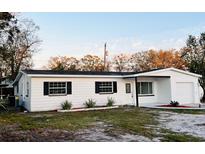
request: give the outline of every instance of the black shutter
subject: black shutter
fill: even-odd
[[[95,93],[99,93],[99,88],[100,82],[95,82]]]
[[[113,92],[116,93],[117,93],[117,82],[115,80],[113,83]]]
[[[67,94],[72,94],[72,82],[67,82]]]
[[[44,82],[44,88],[43,86],[44,90],[44,95],[48,95],[48,82]]]

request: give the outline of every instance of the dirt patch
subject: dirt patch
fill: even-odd
[[[74,136],[73,137],[73,133],[65,130],[55,129],[43,128],[28,130],[21,130],[18,125],[7,125],[3,127],[1,127],[0,132],[0,141],[5,142],[17,142],[21,141],[26,142],[44,142],[48,141],[50,142],[54,141],[57,142],[68,141],[72,141]]]
[[[24,130],[20,129],[19,125],[15,124],[16,125],[4,125],[4,127],[1,127],[0,132],[0,141],[3,142],[20,142],[18,141],[27,142],[62,142],[67,141],[88,142],[107,142],[105,141],[114,142],[142,142],[159,141],[157,140],[152,140],[146,137],[138,135],[123,132],[117,129],[113,129],[112,125],[105,124],[104,122],[97,122],[92,124],[89,128],[83,129],[76,132],[71,132],[66,130],[58,129],[41,128],[28,130]]]
[[[103,122],[97,122],[93,124],[93,127],[86,129],[84,129],[76,133],[75,134],[75,141],[88,142],[95,142],[93,141],[104,142],[108,141],[111,142],[145,142],[156,141],[160,141],[157,139],[152,140],[146,137],[129,133],[126,133],[119,130],[115,128],[114,130],[112,126]]]

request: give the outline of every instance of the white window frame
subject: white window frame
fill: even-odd
[[[48,95],[51,96],[56,96],[63,95],[67,95],[67,82],[61,81],[50,81],[52,82],[48,82]],[[65,90],[65,93],[56,94],[52,94],[50,93],[50,89],[62,89],[62,87],[50,87],[50,83],[65,83],[65,88],[64,86]]]
[[[114,88],[113,87],[113,82],[111,81],[100,81],[100,83],[110,82],[111,84],[111,86],[106,86],[102,88],[112,88],[112,91],[110,92],[100,92],[101,86],[103,85],[99,85],[99,94],[108,94],[113,93]]]
[[[131,84],[132,83],[125,83],[125,93],[128,94],[132,93],[132,88],[131,87],[132,87]],[[127,84],[129,84],[130,85],[130,92],[127,92]]]
[[[140,91],[138,91],[138,94],[139,96],[153,96],[155,94],[153,93],[153,82],[150,81],[140,81],[140,82],[136,82],[140,84],[140,88],[139,89],[140,89]],[[152,84],[152,89],[151,89],[152,93],[147,93],[147,94],[141,94],[142,89],[141,89],[141,83],[151,83]],[[150,91],[150,89],[149,89],[150,87],[149,84],[148,84],[148,91]],[[137,86],[139,86],[137,85]],[[138,87],[137,88],[138,88]]]

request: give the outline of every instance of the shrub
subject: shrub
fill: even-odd
[[[97,102],[92,99],[88,99],[84,104],[86,107],[87,108],[91,108],[95,107],[96,103]]]
[[[175,101],[171,101],[170,106],[171,104],[174,108],[175,107],[179,106],[179,102]]]
[[[116,103],[115,102],[112,98],[108,98],[108,101],[106,105],[106,106],[110,107],[108,106],[112,106]]]
[[[0,110],[2,108],[7,111],[8,102],[7,99],[0,99]]]
[[[61,104],[62,109],[65,110],[70,110],[72,106],[72,103],[67,101],[67,99],[65,102]]]
[[[124,104],[126,105],[122,105],[119,107],[126,108],[134,108],[135,106],[136,105]]]

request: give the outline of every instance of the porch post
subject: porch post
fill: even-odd
[[[138,92],[137,81],[137,77],[135,77],[135,84],[136,96],[136,107],[139,107]]]

